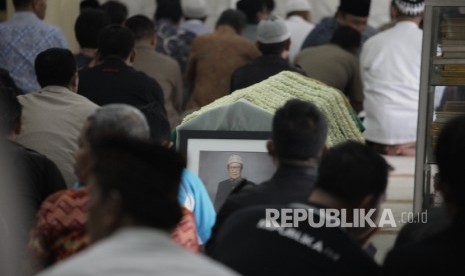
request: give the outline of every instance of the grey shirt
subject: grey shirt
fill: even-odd
[[[132,227],[126,227],[119,230],[111,236],[104,239],[90,247],[85,251],[70,258],[39,274],[39,276],[87,276],[94,275],[99,276],[103,275],[122,276],[145,276],[154,275],[179,276],[183,275],[198,276],[233,276],[238,274],[218,263],[200,255],[189,252],[175,244],[170,238],[168,234],[154,228]]]

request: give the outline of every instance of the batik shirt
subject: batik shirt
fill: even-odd
[[[9,21],[0,24],[0,66],[9,71],[17,86],[25,93],[36,91],[41,89],[36,79],[34,67],[34,61],[38,54],[50,48],[69,48],[64,35],[60,29],[44,22],[31,12],[16,12],[13,17]]]
[[[188,59],[189,53],[192,43],[197,34],[178,28],[178,26],[166,20],[161,20],[157,22],[157,46],[156,50],[161,53],[168,55],[175,59],[179,64],[183,73],[185,72],[186,67]]]

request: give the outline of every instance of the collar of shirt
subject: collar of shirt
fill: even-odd
[[[273,178],[289,177],[287,176],[292,175],[302,174],[310,176],[316,176],[317,172],[317,167],[302,167],[287,165],[281,165],[277,170]]]
[[[125,62],[125,61],[120,58],[116,57],[109,57],[105,59],[103,63],[97,66],[95,66],[103,69],[103,70],[107,69],[112,68],[119,70],[120,69],[124,69],[130,67]]]
[[[13,24],[17,24],[26,25],[35,24],[38,22],[42,22],[37,16],[36,14],[30,11],[18,11],[20,12],[15,12],[10,21]]]
[[[412,28],[419,29],[419,26],[415,23],[411,21],[407,20],[403,20],[405,21],[399,21],[395,24],[394,28]]]
[[[221,35],[237,35],[236,31],[231,27],[226,25],[221,25],[216,28],[215,33]]]
[[[187,20],[183,22],[183,24],[198,25],[202,26],[203,24],[203,22],[201,20],[197,19],[189,19],[191,20]]]
[[[174,245],[170,237],[170,234],[166,232],[156,228],[147,227],[139,226],[129,226],[127,227],[123,227],[119,229],[112,235],[109,237],[118,239],[119,238],[124,239],[128,241],[132,240],[134,242],[141,242],[145,243],[148,241],[156,242],[160,244],[165,244]]]
[[[38,92],[41,93],[74,93],[74,92],[70,90],[66,87],[53,85],[50,85],[43,88]]]
[[[147,50],[147,49],[155,51],[155,47],[152,46],[148,41],[144,40],[140,40],[135,42],[135,47],[136,51],[137,51],[141,49]],[[137,56],[137,53],[136,54]]]

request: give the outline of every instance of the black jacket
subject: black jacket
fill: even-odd
[[[310,194],[313,189],[316,178],[317,168],[309,168],[286,166],[280,166],[271,179],[255,187],[238,192],[231,195],[220,209],[217,215],[216,223],[212,230],[212,235],[206,247],[208,254],[208,249],[215,241],[215,236],[221,228],[223,223],[234,213],[243,208],[258,205],[284,204],[297,203],[306,203]]]
[[[245,88],[265,80],[270,77],[275,75],[283,71],[290,71],[299,73],[305,76],[305,72],[301,69],[292,65],[286,60],[276,55],[265,55],[254,59],[249,62],[236,70],[233,74],[231,80],[231,93],[239,89]]]
[[[143,73],[135,70],[131,67],[125,64],[123,60],[115,58],[109,58],[102,63],[92,68],[86,68],[79,71],[79,83],[78,94],[84,96],[98,105],[104,105],[114,103],[122,103],[131,105],[140,108],[156,102],[160,103],[164,108],[164,99],[163,92],[157,81]]]

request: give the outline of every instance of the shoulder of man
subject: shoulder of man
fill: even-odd
[[[302,49],[313,46],[318,46],[326,43],[330,41],[332,34],[333,36],[334,31],[337,27],[337,24],[334,18],[324,18],[320,23],[316,25],[314,29],[308,34],[303,43],[301,49]]]

